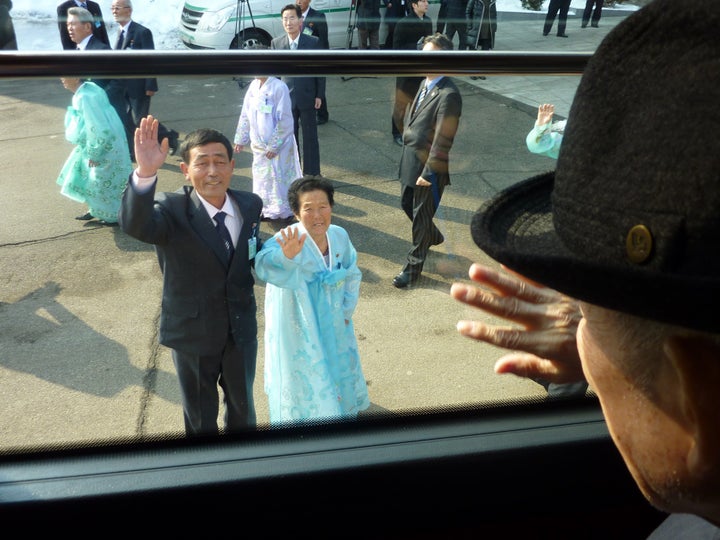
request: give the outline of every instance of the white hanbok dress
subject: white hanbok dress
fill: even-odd
[[[265,327],[264,340],[265,352],[264,387],[268,398],[271,424],[310,420],[354,418],[370,405],[366,381],[362,371],[352,317],[358,302],[362,274],[357,265],[357,254],[346,231],[339,226],[331,225],[327,233],[329,249],[327,258],[323,256],[311,237],[307,235],[302,251],[294,259],[287,259],[277,241],[279,232],[265,243],[256,258],[255,269],[259,279],[265,281]],[[300,234],[308,233],[300,222],[291,226],[300,229]]]
[[[291,183],[302,176],[297,145],[294,134],[294,124],[289,91],[286,83],[274,77],[268,77],[262,86],[259,79],[254,79],[248,87],[244,100],[233,143],[245,146],[249,146],[253,155],[252,169],[253,191],[263,199],[263,217],[275,220],[293,217],[287,198],[288,189]],[[265,154],[269,151],[278,154],[270,160]]]

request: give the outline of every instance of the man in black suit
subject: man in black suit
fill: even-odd
[[[131,0],[113,0],[111,7],[112,14],[118,26],[118,33],[115,40],[115,50],[122,50],[154,49],[154,42],[152,33],[150,29],[132,20],[132,14],[133,8]],[[142,78],[140,79],[124,79],[134,126],[139,126],[141,119],[146,117],[149,113],[151,98],[158,90],[157,78]],[[177,152],[179,135],[175,130],[170,130],[160,123],[159,130],[159,141],[167,137],[170,145],[170,154],[173,155]]]
[[[212,129],[200,129],[188,134],[181,148],[181,170],[190,184],[172,193],[155,193],[158,169],[164,164],[168,150],[168,140],[158,143],[159,121],[149,116],[142,120],[135,136],[135,150],[138,166],[131,175],[123,195],[119,216],[120,227],[128,235],[155,246],[163,278],[162,308],[159,333],[159,343],[171,348],[182,394],[185,427],[187,435],[216,434],[219,403],[218,385],[222,388],[225,407],[224,426],[226,431],[240,431],[255,427],[256,421],[253,393],[257,351],[257,311],[252,270],[255,254],[261,247],[258,232],[263,201],[258,195],[229,188],[233,172],[232,145],[224,135]]]
[[[324,77],[282,77],[290,90],[295,136],[302,149],[302,167],[304,175],[320,176],[320,162],[319,143],[317,131],[317,113],[325,99],[325,90],[326,82]],[[296,50],[321,49],[319,38],[302,33],[302,12],[298,4],[288,4],[282,8],[281,13],[282,21],[286,34],[275,38],[271,42],[271,49],[287,49]],[[299,138],[299,126],[302,126],[302,139]]]
[[[68,34],[78,50],[110,50],[110,46],[96,37],[93,32],[93,15],[86,9],[79,7],[70,7],[67,12],[67,26]],[[121,79],[92,79],[97,84],[104,89],[112,106],[116,111],[125,129],[130,155],[134,160],[133,147],[133,140],[135,127],[130,114],[126,86]]]
[[[67,14],[69,9],[73,7],[80,7],[89,11],[93,15],[92,28],[92,33],[98,40],[109,46],[110,44],[106,27],[104,21],[100,6],[95,1],[68,0],[57,5],[57,20],[62,46],[64,50],[72,50],[76,49],[76,44],[70,37],[67,26]]]
[[[329,50],[329,35],[328,26],[325,14],[313,9],[310,5],[311,0],[296,0],[297,5],[299,6],[302,12],[302,20],[303,24],[302,29],[303,33],[317,37],[320,41],[320,48]],[[317,124],[320,125],[327,123],[329,119],[329,113],[327,107],[327,99],[323,99],[320,109],[317,112]]]
[[[412,247],[407,256],[407,260],[401,272],[392,280],[395,287],[404,288],[419,279],[430,246],[441,244],[444,240],[442,233],[432,222],[446,185],[450,184],[449,169],[449,155],[459,123],[462,107],[462,100],[458,89],[449,77],[428,75],[422,84],[405,117],[403,137],[404,144],[400,163],[399,175],[401,184],[401,207],[412,222]],[[423,51],[452,50],[454,45],[445,35],[437,33],[423,39]]]

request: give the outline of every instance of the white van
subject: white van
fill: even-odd
[[[271,39],[283,34],[280,11],[286,4],[295,2],[292,0],[193,0],[185,2],[181,15],[179,30],[182,41],[186,47],[193,49],[228,49],[249,48],[258,43],[269,46]],[[355,15],[352,5],[352,0],[312,0],[311,7],[324,13],[327,19],[329,32],[329,43],[331,48],[348,48],[348,38],[353,36],[349,31]]]

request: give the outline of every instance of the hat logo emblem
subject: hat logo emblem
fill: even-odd
[[[629,260],[634,263],[639,264],[646,262],[649,258],[651,254],[653,245],[653,239],[650,230],[644,225],[635,225],[629,231],[626,238],[626,253]]]

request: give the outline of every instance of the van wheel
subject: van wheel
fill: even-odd
[[[240,32],[231,43],[230,49],[251,49],[258,46],[270,48],[270,37],[263,32],[256,29],[248,29]]]

